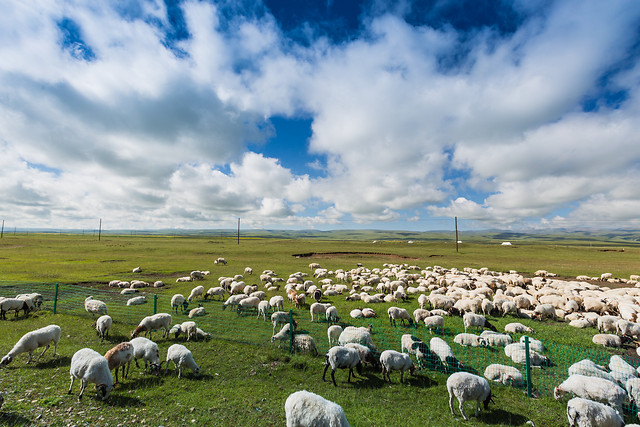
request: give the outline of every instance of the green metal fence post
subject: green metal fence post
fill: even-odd
[[[54,302],[53,307],[53,314],[56,314],[57,307],[58,291],[58,283],[56,283],[55,286]]]
[[[154,294],[154,305],[153,314],[157,314],[157,294]]]
[[[525,359],[527,388],[527,395],[528,397],[532,397],[532,386],[530,366],[529,340],[529,336],[525,336],[524,345],[525,343]]]
[[[289,327],[290,337],[290,354],[294,355],[294,347],[293,343],[294,339],[294,330],[293,315],[293,311],[294,310],[290,309],[289,314],[289,321],[290,329]]]

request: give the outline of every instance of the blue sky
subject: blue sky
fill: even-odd
[[[106,229],[233,228],[239,216],[246,228],[321,229],[356,228],[423,230],[450,228],[456,215],[462,229],[526,229],[639,227],[640,223],[640,101],[640,3],[632,0],[615,2],[583,1],[579,9],[569,0],[530,1],[450,0],[410,1],[145,1],[39,1],[29,6],[9,0],[0,19],[0,181],[4,194],[0,215],[9,227],[93,228],[100,217]]]

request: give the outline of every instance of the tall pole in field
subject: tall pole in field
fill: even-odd
[[[237,233],[237,243],[239,246],[240,240],[240,218],[238,218]]]
[[[2,222],[2,226],[0,232],[0,238],[4,237],[3,236],[4,226],[4,222],[5,222],[3,218]]]
[[[458,233],[457,216],[455,216],[455,223],[456,247],[456,252],[458,252],[458,241],[459,243]]]
[[[99,226],[99,242],[101,238],[101,228],[102,220],[100,217]]]

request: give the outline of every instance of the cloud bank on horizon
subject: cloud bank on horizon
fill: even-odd
[[[16,227],[87,228],[104,218],[107,228],[227,228],[240,216],[245,226],[255,228],[366,228],[439,229],[456,215],[468,228],[639,227],[640,219],[640,1],[583,1],[578,9],[572,1],[527,2],[412,0],[392,2],[364,1],[349,9],[339,2],[299,1],[293,9],[277,1],[128,1],[48,0],[27,4],[11,0],[4,5],[0,21],[0,183],[3,194],[0,217]]]

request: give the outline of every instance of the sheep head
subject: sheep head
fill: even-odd
[[[489,403],[495,403],[493,399],[494,395],[490,392],[488,396],[483,402],[484,408],[486,411],[488,408]]]

